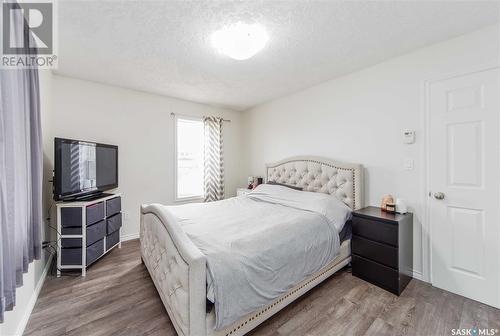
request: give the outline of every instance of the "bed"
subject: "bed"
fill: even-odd
[[[254,328],[350,262],[350,240],[340,241],[339,233],[352,209],[362,208],[362,166],[319,157],[302,156],[289,158],[266,166],[266,181],[302,188],[304,192],[273,185],[265,185],[246,195],[208,204],[173,206],[150,204],[141,206],[141,223],[140,234],[142,259],[149,272],[178,335],[213,336],[243,335]],[[292,268],[286,257],[294,259]]]

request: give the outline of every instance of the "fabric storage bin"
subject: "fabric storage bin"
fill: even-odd
[[[120,242],[120,231],[119,229],[106,236],[106,250],[108,250]]]
[[[61,251],[61,265],[82,265],[82,250],[81,246],[76,248],[62,248]]]
[[[61,226],[64,227],[81,227],[82,225],[82,211],[81,207],[62,207],[60,211],[61,219]]]
[[[103,255],[104,251],[104,240],[102,239],[89,246],[87,246],[86,255],[86,264],[87,266],[96,261],[99,257]]]
[[[62,227],[61,230],[61,234],[66,235],[81,235],[82,233],[82,227]]]
[[[103,238],[106,234],[106,225],[104,220],[102,220],[92,225],[87,227],[86,232],[86,245],[88,246]]]
[[[63,248],[82,247],[82,239],[80,238],[62,238],[61,241],[61,247]]]
[[[108,235],[113,232],[119,229],[122,225],[122,215],[123,214],[119,213],[115,215],[107,218],[107,233]]]
[[[116,197],[106,201],[106,216],[109,217],[120,212],[121,212],[121,197]]]
[[[86,222],[87,226],[88,226],[97,222],[103,219],[104,219],[104,202],[100,202],[86,207]]]

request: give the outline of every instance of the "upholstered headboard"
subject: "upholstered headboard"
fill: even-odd
[[[362,165],[358,164],[345,163],[325,158],[312,156],[299,156],[289,158],[270,164],[266,164],[266,181],[272,181],[289,185],[301,187],[305,191],[320,192],[334,195],[346,204],[353,209],[358,209],[363,207],[363,169]]]

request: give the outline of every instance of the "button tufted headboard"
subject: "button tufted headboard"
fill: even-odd
[[[363,169],[362,165],[358,164],[345,163],[325,158],[312,156],[298,156],[289,158],[270,164],[266,164],[266,181],[272,181],[302,187],[304,191],[320,192],[334,195],[346,204],[353,209],[358,209],[363,207]]]

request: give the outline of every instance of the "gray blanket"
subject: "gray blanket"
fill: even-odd
[[[343,225],[350,216],[350,209],[334,197],[329,195],[291,190],[285,187],[264,185],[248,195],[206,204],[194,204],[166,207],[182,227],[193,242],[207,258],[207,298],[215,304],[216,323],[215,328],[220,329],[231,324],[247,314],[269,303],[309,276],[324,267],[339,254],[339,233]]]

